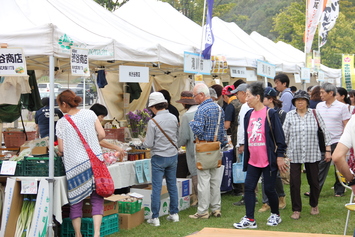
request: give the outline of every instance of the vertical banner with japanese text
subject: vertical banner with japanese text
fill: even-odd
[[[213,10],[214,0],[207,0],[207,6],[208,4],[206,21],[205,32],[205,48],[202,52],[202,55],[204,59],[210,59],[212,46],[214,42],[214,36],[212,30],[212,14]]]
[[[319,32],[320,37],[321,35],[321,40],[320,47],[322,47],[327,41],[327,37],[329,32],[334,26],[339,15],[339,0],[325,0],[325,7],[322,14],[320,21],[321,25]]]
[[[347,88],[345,89],[350,90],[355,87],[354,66],[354,55],[347,54],[343,54],[342,57],[342,87]]]
[[[314,37],[323,9],[323,0],[307,0],[306,24],[304,39],[305,45],[305,53],[309,53],[311,50],[312,45]]]

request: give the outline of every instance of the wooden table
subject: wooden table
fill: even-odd
[[[0,149],[0,157],[4,157],[5,155],[4,156],[3,151],[17,151],[18,152],[19,151],[19,147],[13,148],[7,148],[3,146],[1,146]]]

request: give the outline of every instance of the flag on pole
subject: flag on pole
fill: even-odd
[[[320,47],[322,47],[327,41],[327,37],[329,32],[334,26],[339,15],[339,0],[324,0],[325,2],[325,7],[320,20],[321,22],[321,26],[319,32],[320,37],[321,35],[321,40]]]
[[[304,39],[305,43],[305,50],[308,54],[311,50],[313,39],[323,10],[323,0],[307,0],[307,5],[306,22],[305,35]]]
[[[208,5],[207,12],[206,22],[205,31],[205,48],[202,52],[202,57],[205,59],[210,59],[212,46],[214,42],[214,38],[212,30],[212,16],[214,0],[207,0],[207,7]]]

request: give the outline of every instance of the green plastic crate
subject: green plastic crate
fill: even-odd
[[[24,160],[24,176],[48,176],[49,174],[49,157],[25,157]],[[65,169],[61,157],[54,157],[54,176],[64,176],[65,174]]]
[[[17,161],[16,169],[15,172],[14,176],[24,176],[24,166],[23,168],[24,162],[22,161]],[[0,169],[1,171],[2,163],[4,161],[0,160]],[[7,175],[0,175],[3,176],[9,176]]]
[[[140,199],[136,200],[138,201],[132,202],[119,201],[119,213],[126,214],[133,214],[141,210],[142,202],[142,200]]]
[[[102,220],[102,222],[100,230],[100,236],[102,237],[115,233],[119,232],[119,223],[118,214],[114,214],[112,215],[104,216]],[[81,223],[81,232],[83,237],[91,237],[94,235],[94,231],[93,220],[92,218],[82,218]],[[70,218],[64,218],[63,221],[61,228],[61,237],[74,237],[74,230]]]

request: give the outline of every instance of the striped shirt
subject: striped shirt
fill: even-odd
[[[307,113],[302,118],[295,109],[287,113],[283,126],[287,147],[287,157],[291,158],[291,163],[313,163],[317,161],[321,160],[321,153],[319,147],[317,132],[318,128],[317,122],[312,111],[312,109],[308,109]],[[317,111],[316,111],[319,124],[325,135],[325,141],[326,145],[330,145],[330,136],[326,129],[325,123],[322,118]]]
[[[227,145],[226,133],[224,129],[224,117],[225,117],[223,109],[215,103],[211,99],[207,99],[200,104],[194,116],[194,120],[190,122],[190,126],[195,136],[197,136],[199,140],[212,141],[214,140],[214,136],[217,125],[218,118],[219,114],[219,109],[221,112],[220,127],[219,125],[217,140],[221,142],[222,146]]]
[[[330,144],[333,144],[338,142],[343,132],[343,121],[346,120],[350,119],[351,115],[346,104],[340,102],[336,100],[330,105],[330,107],[327,106],[325,101],[318,103],[317,107],[316,108],[317,112],[321,115],[325,123],[327,129],[330,134],[331,138],[331,140]]]

